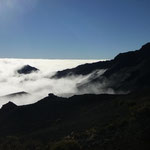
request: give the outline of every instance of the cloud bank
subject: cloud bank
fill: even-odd
[[[78,66],[78,65],[86,63],[90,63],[98,61],[99,60],[52,60],[32,59],[0,59],[0,107],[9,101],[11,101],[17,104],[17,105],[21,105],[33,103],[45,97],[50,93],[53,93],[58,96],[67,97],[77,94],[83,94],[78,91],[76,84],[89,80],[87,79],[92,75],[82,76],[72,76],[67,78],[57,79],[51,79],[50,77],[57,71]],[[41,71],[37,72],[35,72],[26,75],[17,73],[17,70],[21,68],[25,65],[28,65],[38,68]],[[24,91],[31,94],[31,95],[13,97],[12,99],[10,98],[5,98],[1,96],[7,95],[13,93],[22,92],[20,91]]]

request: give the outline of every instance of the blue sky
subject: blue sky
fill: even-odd
[[[119,53],[122,52],[139,49],[142,45],[150,41],[150,1],[148,0],[0,0],[0,58],[37,58],[72,59],[108,59],[112,58]]]

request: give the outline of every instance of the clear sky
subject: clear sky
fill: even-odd
[[[144,44],[150,41],[150,0],[0,0],[0,57],[3,58],[40,58],[77,59],[107,59],[112,58],[119,53],[131,50],[139,49]]]

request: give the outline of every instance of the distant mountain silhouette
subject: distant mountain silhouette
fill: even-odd
[[[88,83],[80,83],[78,86],[79,90],[87,89],[92,85],[99,84],[103,84],[105,89],[111,88],[112,89],[117,92],[121,91],[128,92],[129,92],[142,88],[150,87],[150,77],[149,79],[150,73],[150,68],[149,70],[150,62],[150,43],[147,43],[139,50],[118,54],[114,59],[109,61],[99,62],[91,64],[87,64],[76,67],[76,68],[59,71],[52,77],[55,78],[61,78],[73,75],[86,75],[91,73],[96,70],[104,69],[108,69],[106,71],[103,75],[97,76],[93,76],[86,82]]]
[[[113,62],[114,61],[102,61],[98,62],[89,64],[85,64],[77,66],[76,68],[68,69],[60,71],[59,71],[53,76],[51,77],[53,78],[57,78],[55,79],[60,78],[62,78],[74,75],[87,75],[98,69],[106,69],[112,66]]]
[[[36,68],[29,65],[26,65],[24,66],[20,69],[16,71],[20,74],[29,74],[33,72],[39,71],[40,70]]]

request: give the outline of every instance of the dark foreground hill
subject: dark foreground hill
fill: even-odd
[[[3,107],[0,111],[0,149],[3,150],[69,150],[142,150],[140,149],[146,150],[150,149],[150,145],[149,141],[150,137],[150,90],[143,91],[126,95],[88,95],[74,96],[68,99],[57,97],[51,94],[47,97],[40,101],[34,104],[25,106],[17,106],[10,102]]]

